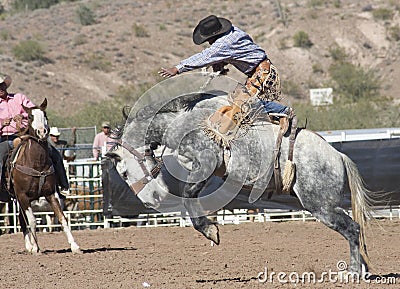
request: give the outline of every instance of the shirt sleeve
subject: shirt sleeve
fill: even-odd
[[[99,155],[99,134],[97,134],[94,139],[93,146],[93,156],[97,161],[97,159]]]
[[[176,67],[179,73],[185,72],[204,67],[209,66],[213,64],[229,60],[232,56],[232,52],[229,48],[228,44],[227,44],[222,41],[218,41],[219,39],[208,48],[204,49],[203,51],[192,56],[186,59],[181,61]]]

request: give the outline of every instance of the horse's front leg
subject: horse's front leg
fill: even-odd
[[[37,254],[39,253],[39,247],[37,243],[36,226],[36,220],[33,213],[32,209],[30,206],[26,208],[26,206],[20,204],[20,208],[19,219],[23,236],[24,236],[25,248],[28,253]]]
[[[195,184],[191,183],[186,184],[183,192],[184,202],[185,207],[188,212],[191,219],[193,225],[195,229],[203,234],[207,238],[211,240],[218,245],[220,241],[219,236],[219,230],[216,224],[214,223],[205,216],[205,212],[200,203],[199,199],[197,198],[201,190],[203,189],[207,182],[207,180]]]
[[[73,237],[64,214],[62,210],[59,202],[55,196],[55,194],[50,195],[45,197],[51,206],[55,214],[62,226],[64,232],[65,232],[68,242],[69,243],[71,247],[71,251],[74,253],[82,253],[78,245],[75,241]]]

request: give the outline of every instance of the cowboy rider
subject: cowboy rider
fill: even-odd
[[[233,106],[225,106],[225,110],[239,110],[241,105],[245,103],[251,96],[257,96],[267,113],[275,113],[291,115],[292,109],[272,100],[279,100],[281,93],[279,75],[269,59],[266,53],[261,47],[254,43],[251,37],[245,32],[235,26],[227,19],[211,15],[200,21],[193,31],[193,40],[195,44],[199,45],[207,41],[210,45],[210,47],[182,61],[176,66],[169,68],[162,68],[159,72],[160,75],[167,78],[185,72],[204,67],[211,66],[214,71],[219,71],[224,75],[228,70],[224,68],[226,64],[231,64],[248,77],[245,86],[245,92],[240,94],[233,99]]]
[[[24,106],[30,108],[36,106],[28,97],[21,93],[12,94],[7,91],[12,82],[11,76],[0,73],[0,183],[4,176],[3,167],[7,159],[9,152],[14,148],[13,140],[18,137],[19,130],[27,126],[28,122],[27,118],[29,114],[24,110]],[[52,160],[56,175],[58,184],[63,195],[68,194],[69,186],[68,178],[67,178],[61,154],[52,146],[50,146],[50,156]]]

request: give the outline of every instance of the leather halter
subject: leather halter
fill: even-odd
[[[139,193],[145,186],[147,184],[155,178],[156,178],[160,171],[163,164],[163,162],[161,159],[155,158],[153,153],[149,150],[150,151],[145,151],[144,155],[131,146],[127,143],[121,143],[120,145],[124,148],[129,152],[135,156],[144,174],[144,177],[140,179],[136,182],[130,185],[130,187],[135,194],[136,195],[140,194]],[[154,168],[152,168],[150,172],[147,168],[144,163],[146,161],[146,157],[150,157],[154,158],[157,163]]]

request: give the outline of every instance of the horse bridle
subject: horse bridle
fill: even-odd
[[[131,189],[137,196],[141,190],[151,181],[156,178],[160,171],[163,164],[162,158],[156,158],[153,153],[150,149],[145,151],[144,155],[131,146],[127,143],[118,143],[134,156],[138,162],[145,176],[129,186]],[[146,161],[146,157],[152,157],[157,163],[154,168],[149,171],[144,163]]]

